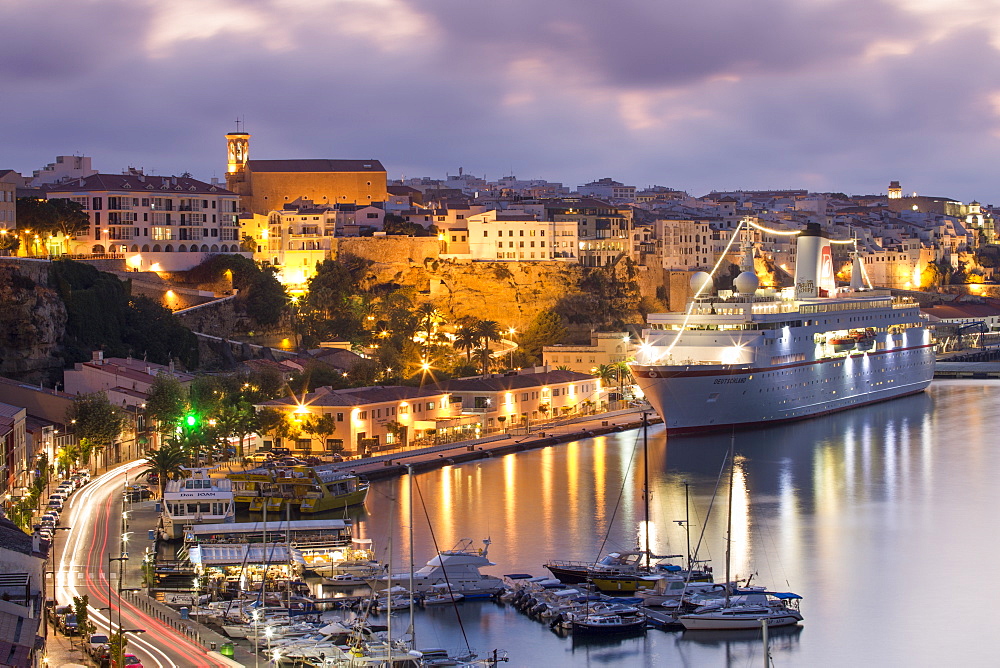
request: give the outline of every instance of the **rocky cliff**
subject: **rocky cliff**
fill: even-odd
[[[0,375],[37,382],[57,373],[63,364],[60,345],[67,318],[66,308],[56,291],[48,287],[47,267],[24,266],[14,262],[3,262],[0,266]]]

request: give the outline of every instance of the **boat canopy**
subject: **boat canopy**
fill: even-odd
[[[782,600],[797,600],[802,599],[802,596],[794,593],[786,592],[766,592],[766,593],[775,597]]]
[[[218,544],[206,545],[202,544],[189,547],[188,554],[191,563],[197,566],[217,566],[231,564],[249,563],[254,564],[286,564],[292,561],[305,566],[304,560],[299,550],[293,548],[289,550],[284,544]]]
[[[265,530],[270,533],[280,534],[286,531],[340,531],[353,525],[349,522],[342,520],[330,519],[326,520],[312,520],[253,522],[202,524],[193,526],[184,533],[194,536],[200,536],[216,534],[260,534]]]

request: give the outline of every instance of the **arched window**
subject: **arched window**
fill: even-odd
[[[161,248],[159,244],[155,244],[152,248],[152,252],[161,252]]]
[[[185,244],[181,244],[178,248],[178,252],[187,252],[187,247]]]
[[[99,244],[95,245],[94,245],[92,249],[92,253],[97,254],[101,254],[105,252],[105,249],[103,245]]]
[[[164,252],[173,252],[174,250],[172,244],[165,245]]]

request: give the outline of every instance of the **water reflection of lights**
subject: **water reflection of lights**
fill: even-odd
[[[783,557],[789,557],[797,562],[800,550],[801,512],[796,492],[793,468],[793,460],[787,456],[781,460],[778,481],[778,491],[779,505],[778,510],[780,521],[779,527],[781,542],[780,549]]]
[[[503,481],[504,493],[503,497],[504,523],[508,545],[516,545],[517,509],[517,478],[516,474],[517,470],[516,454],[512,453],[503,456]]]
[[[745,578],[752,572],[753,564],[751,563],[752,551],[750,539],[751,526],[750,504],[746,478],[745,461],[744,457],[737,455],[733,461],[734,470],[733,481],[731,554],[732,570],[734,577],[738,574]]]
[[[555,455],[554,448],[544,448],[540,454],[541,458],[542,488],[541,529],[548,534],[552,528],[552,520],[555,514],[553,506],[556,496],[554,486],[554,465]],[[560,493],[559,498],[561,503],[562,497]]]
[[[440,484],[440,503],[442,508],[451,509],[454,503],[453,494],[455,483],[453,475],[460,468],[449,465],[442,467],[439,478]],[[440,536],[451,537],[453,529],[453,513],[449,512],[440,513],[437,521],[439,525],[434,528]]]
[[[593,456],[593,473],[594,507],[596,511],[595,526],[600,527],[606,527],[607,518],[605,513],[606,503],[606,487],[607,483],[606,476],[606,442],[603,437],[592,442]]]
[[[571,507],[579,507],[580,499],[579,497],[580,493],[579,475],[580,471],[580,446],[579,442],[574,442],[566,445],[566,459],[567,463],[566,468],[567,479],[566,488],[566,498]]]

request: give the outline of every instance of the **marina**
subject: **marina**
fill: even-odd
[[[609,601],[576,584],[552,588],[564,609],[528,616],[504,598],[469,599],[433,586],[416,596],[414,624],[419,644],[459,647],[465,642],[454,623],[457,608],[477,652],[516,647],[512,661],[523,651],[552,663],[614,653],[624,665],[640,665],[648,655],[739,665],[737,659],[760,654],[760,634],[740,613],[799,606],[806,621],[789,629],[774,626],[769,637],[775,665],[837,665],[850,655],[829,645],[825,629],[849,627],[866,638],[862,619],[832,618],[827,610],[847,603],[832,575],[849,563],[863,569],[871,562],[893,571],[889,560],[906,558],[871,531],[852,532],[855,522],[876,523],[907,514],[918,488],[941,504],[943,491],[934,472],[962,466],[947,455],[955,450],[948,432],[962,433],[962,448],[986,455],[989,416],[970,421],[983,401],[1000,398],[1000,386],[994,382],[938,381],[925,393],[797,423],[737,432],[733,494],[722,488],[712,502],[729,439],[710,435],[667,437],[661,424],[648,428],[649,520],[643,518],[641,430],[630,429],[426,471],[414,476],[421,490],[450,502],[414,523],[414,558],[417,570],[435,551],[424,525],[433,526],[438,541],[457,546],[462,535],[490,535],[487,574],[519,573],[543,580],[552,578],[543,565],[560,561],[593,565],[603,553],[643,562],[646,527],[651,530],[651,554],[686,555],[685,506],[696,545],[703,530],[705,543],[696,556],[705,569],[714,569],[716,584],[689,585],[705,603],[720,599],[727,502],[733,499],[733,579],[744,584],[729,617],[745,630],[682,630],[674,610],[676,572],[666,569],[644,576],[651,586],[632,597]],[[317,518],[320,523],[341,526],[340,548],[360,547],[373,562],[388,563],[390,532],[396,536],[391,561],[394,594],[366,611],[361,603],[372,596],[356,582],[337,588],[327,578],[305,575],[310,591],[293,601],[280,590],[266,597],[270,619],[280,619],[298,604],[304,614],[324,614],[323,622],[366,616],[370,624],[393,626],[396,639],[405,636],[410,606],[407,581],[409,511],[408,477],[404,476],[375,482],[366,505],[348,512],[350,521]],[[570,614],[578,596],[601,617],[629,615],[633,606],[644,615],[647,631],[606,634],[596,646],[589,630],[574,634]],[[261,521],[191,527],[190,545],[255,544],[264,533]],[[269,520],[267,536],[299,543],[309,535],[309,520]],[[942,529],[908,521],[914,536],[903,540],[898,531],[882,527],[911,548]],[[872,639],[865,651],[890,663],[895,656]],[[661,597],[659,606],[647,607],[646,593]],[[944,535],[956,541],[955,531],[944,528]],[[912,626],[923,622],[905,614]],[[199,619],[211,608],[201,604]],[[894,574],[886,582],[899,588]]]

